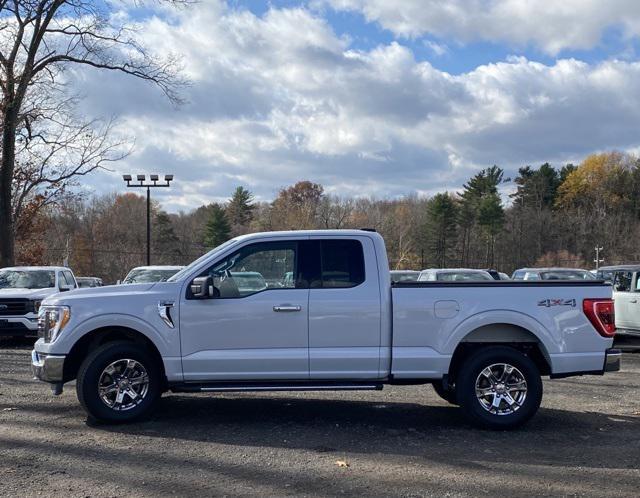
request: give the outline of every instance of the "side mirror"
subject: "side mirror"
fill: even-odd
[[[213,279],[210,275],[205,277],[198,277],[193,280],[190,285],[191,294],[195,299],[199,299],[216,298],[220,297],[220,293],[218,289],[213,285]]]

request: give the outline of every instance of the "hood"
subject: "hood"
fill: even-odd
[[[47,299],[42,303],[47,305],[58,304],[64,304],[78,300],[82,300],[94,297],[99,298],[129,296],[133,296],[147,292],[156,284],[154,283],[146,283],[142,284],[136,284],[116,285],[88,288],[82,288],[56,294]]]
[[[35,289],[17,288],[11,288],[9,289],[0,289],[0,299],[5,298],[26,298],[34,300],[43,299],[47,297],[55,294],[59,292],[56,288]]]

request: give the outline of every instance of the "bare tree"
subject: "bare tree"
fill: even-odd
[[[175,57],[168,56],[161,58],[154,55],[140,43],[133,26],[122,24],[122,17],[110,15],[110,3],[106,0],[0,0],[0,115],[2,131],[0,173],[0,265],[10,265],[14,262],[15,209],[22,201],[14,202],[12,186],[18,172],[18,195],[29,195],[35,187],[28,187],[30,183],[60,188],[73,178],[101,166],[105,160],[113,160],[117,144],[110,144],[107,133],[93,131],[94,122],[70,126],[73,117],[67,112],[74,100],[68,97],[62,72],[70,64],[120,72],[156,84],[172,102],[179,102],[177,88],[180,84]],[[49,147],[50,156],[46,154],[40,161],[27,160],[17,169],[16,162],[18,152],[38,149],[37,145]],[[78,162],[61,172],[49,166],[58,153],[76,152]],[[177,0],[166,0],[170,3],[187,3]],[[35,124],[42,127],[34,134]]]

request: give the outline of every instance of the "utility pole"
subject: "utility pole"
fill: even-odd
[[[164,175],[164,183],[158,183],[159,179],[159,175],[155,174],[148,175],[151,183],[145,183],[146,177],[144,174],[140,174],[136,175],[136,180],[138,183],[130,184],[133,180],[132,175],[126,174],[128,175],[123,175],[123,179],[129,188],[146,188],[147,197],[146,198],[146,265],[151,266],[151,248],[150,243],[151,235],[150,212],[151,207],[150,198],[150,188],[155,187],[169,187],[174,177],[173,175]]]
[[[593,261],[595,262],[596,266],[596,270],[598,270],[600,265],[600,264],[604,262],[604,258],[601,259],[600,256],[600,252],[603,251],[603,247],[596,246],[595,249],[596,257]]]

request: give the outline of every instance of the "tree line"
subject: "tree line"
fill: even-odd
[[[638,262],[640,257],[636,242],[640,226],[640,160],[632,155],[610,152],[588,156],[581,164],[556,167],[546,163],[536,167],[524,166],[513,179],[505,178],[503,170],[495,165],[473,175],[457,192],[441,192],[429,198],[413,195],[395,199],[377,199],[369,197],[346,198],[325,193],[322,185],[308,181],[301,181],[281,189],[273,202],[257,202],[247,188],[238,185],[227,202],[202,205],[189,212],[166,213],[158,203],[152,203],[152,264],[186,264],[231,237],[257,231],[305,229],[373,228],[384,236],[392,269],[421,269],[431,267],[459,267],[494,268],[509,273],[520,266],[548,266],[593,267],[594,247],[602,246],[606,264]],[[115,194],[84,199],[69,194],[64,202],[56,203],[18,223],[17,238],[17,260],[24,264],[60,264],[65,258],[78,275],[100,276],[109,283],[121,278],[131,267],[145,264],[145,197],[130,193]]]

